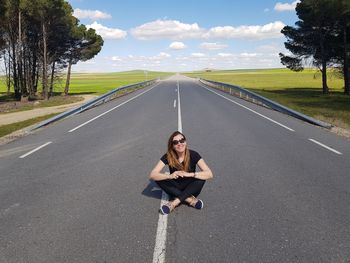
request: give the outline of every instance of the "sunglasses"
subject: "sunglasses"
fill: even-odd
[[[179,140],[173,140],[172,143],[174,145],[176,145],[180,143],[182,144],[186,142],[186,140],[187,139],[183,138]]]

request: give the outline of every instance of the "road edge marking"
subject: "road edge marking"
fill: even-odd
[[[151,90],[157,86],[159,85],[157,84],[151,88],[135,96],[120,104],[95,117],[72,129],[68,131],[69,133],[73,132],[78,129],[97,119],[114,110],[135,99],[140,96]]]
[[[198,85],[217,95],[239,106],[256,114],[261,117],[266,119],[290,131],[294,132],[296,131],[292,129],[287,126],[280,123],[264,115],[253,110],[248,107],[247,107],[224,96],[223,95],[211,90],[208,88],[198,84],[197,82],[197,86]]]

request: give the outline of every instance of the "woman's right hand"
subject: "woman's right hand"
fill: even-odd
[[[170,179],[178,179],[181,175],[180,176],[179,171],[176,171],[171,174],[170,175]]]

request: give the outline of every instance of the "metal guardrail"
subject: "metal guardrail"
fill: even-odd
[[[224,83],[199,78],[199,81],[205,85],[221,90],[230,94],[244,99],[252,102],[272,109],[294,117],[310,123],[316,125],[329,129],[333,127],[333,125],[313,118],[291,109],[257,94],[241,87]]]
[[[151,80],[133,84],[121,87],[114,89],[111,91],[91,100],[77,107],[62,113],[46,120],[34,126],[29,130],[32,131],[52,123],[72,115],[77,114],[96,106],[100,104],[105,103],[111,100],[116,97],[117,93],[124,90],[134,88],[140,88],[148,86],[153,84],[160,80],[159,79],[160,78],[154,79]]]

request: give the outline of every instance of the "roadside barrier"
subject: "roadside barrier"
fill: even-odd
[[[246,100],[262,106],[267,107],[280,112],[294,117],[310,123],[325,128],[329,129],[333,127],[333,125],[313,118],[291,109],[257,94],[253,92],[238,86],[225,83],[218,82],[210,80],[199,78],[198,80],[205,85],[223,91],[232,95]]]
[[[91,100],[77,107],[62,113],[46,120],[42,122],[37,125],[33,126],[30,131],[32,131],[52,123],[62,119],[82,112],[91,108],[107,102],[117,97],[119,92],[124,91],[128,89],[143,88],[154,84],[159,81],[159,78],[150,80],[138,83],[125,86],[117,88],[111,91]]]

